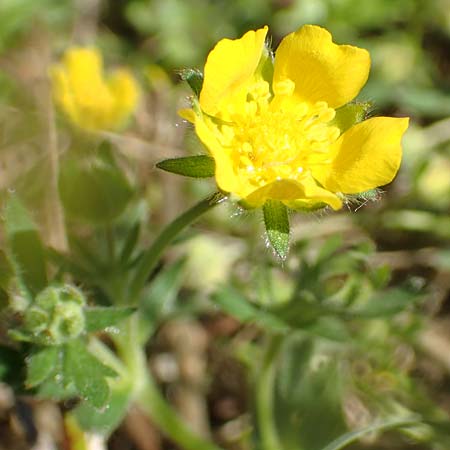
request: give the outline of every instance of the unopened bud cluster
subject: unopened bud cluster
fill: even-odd
[[[84,308],[86,304],[85,298],[82,292],[74,286],[68,285],[50,286],[46,288],[37,295],[33,304],[29,307],[25,313],[24,322],[24,331],[32,336],[32,340],[42,345],[60,345],[79,336],[85,330],[85,321]]]

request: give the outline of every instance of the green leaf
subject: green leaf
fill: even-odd
[[[107,436],[115,430],[121,422],[126,414],[131,400],[131,390],[128,386],[120,389],[113,387],[111,390],[111,394],[108,402],[105,408],[98,410],[88,403],[82,403],[75,409],[74,413],[81,427],[85,430],[98,432]]]
[[[199,97],[200,93],[202,89],[203,81],[204,77],[202,72],[197,69],[185,69],[180,72],[181,79],[187,82],[196,96]]]
[[[342,134],[344,132],[352,126],[365,120],[372,106],[371,103],[367,102],[361,103],[356,102],[354,103],[350,103],[337,109],[336,111],[336,115],[332,123],[340,129]]]
[[[127,179],[120,169],[110,161],[93,157],[86,159],[71,157],[63,160],[59,178],[59,190],[61,199],[68,216],[74,219],[96,224],[105,224],[117,218],[125,209],[132,196],[132,189]]]
[[[288,213],[285,205],[281,202],[277,200],[267,200],[263,207],[263,211],[264,219],[268,240],[270,244],[280,259],[285,260],[289,250],[289,238],[290,230]]]
[[[343,240],[341,235],[336,234],[327,239],[324,243],[320,248],[317,258],[317,263],[326,262],[336,253],[343,244]]]
[[[84,342],[80,340],[75,340],[65,345],[64,370],[64,376],[66,380],[72,381],[76,389],[82,398],[96,408],[101,408],[105,406],[109,398],[110,390],[105,377],[115,377],[117,372],[100,362],[97,358],[88,351]]]
[[[89,307],[84,310],[85,314],[86,326],[85,324],[86,331],[91,332],[105,329],[116,324],[133,313],[136,309],[132,307],[99,307]]]
[[[282,320],[271,314],[260,309],[251,303],[237,291],[232,288],[224,286],[214,294],[212,298],[215,304],[219,305],[223,310],[243,323],[257,323],[263,327],[275,332],[282,332],[288,330],[289,327]]]
[[[182,284],[185,264],[185,259],[180,259],[156,275],[142,299],[140,306],[141,312],[140,316],[142,321],[141,325],[143,330],[143,339],[145,342],[156,326],[161,317],[172,312],[175,308],[174,304]]]
[[[344,434],[326,446],[321,450],[340,450],[364,436],[368,434],[394,428],[400,428],[418,424],[421,423],[420,416],[413,416],[405,418],[399,419],[398,418],[381,421],[360,429]]]
[[[193,156],[169,159],[164,160],[156,164],[157,167],[168,172],[195,178],[205,178],[214,176],[215,170],[215,162],[213,158],[207,155],[196,155],[198,156]]]
[[[26,361],[27,365],[27,377],[25,383],[28,388],[36,386],[40,384],[52,375],[56,369],[61,350],[60,347],[55,346],[53,347],[45,347],[37,351],[28,357]]]
[[[359,308],[348,311],[350,315],[358,317],[371,318],[390,316],[394,315],[415,304],[422,299],[422,296],[403,288],[393,288],[391,289],[374,293],[365,305]]]
[[[333,317],[321,317],[312,323],[304,325],[303,329],[313,335],[323,337],[327,339],[332,341],[343,342],[349,342],[351,338],[350,334],[346,326],[342,321],[337,318]]]
[[[23,282],[33,295],[44,288],[47,283],[47,279],[44,249],[36,226],[33,222],[23,204],[16,195],[12,195],[8,201],[5,210],[5,228],[12,260],[18,272],[16,274]]]

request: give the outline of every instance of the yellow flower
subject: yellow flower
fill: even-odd
[[[306,25],[283,39],[274,57],[265,44],[267,27],[246,33],[242,38],[234,40],[222,39],[209,54],[204,70],[204,79],[198,102],[194,101],[193,108],[179,112],[183,117],[195,124],[196,133],[208,149],[215,162],[215,176],[219,188],[226,192],[235,194],[247,207],[260,207],[268,200],[278,200],[293,209],[309,209],[329,205],[335,209],[341,208],[345,194],[357,194],[389,183],[398,171],[401,159],[401,138],[408,125],[408,118],[375,117],[354,125],[344,132],[337,126],[336,110],[354,99],[367,80],[370,66],[370,58],[367,51],[353,46],[334,44],[329,32],[318,26]]]
[[[66,51],[63,57],[62,63],[54,66],[50,69],[50,73],[55,101],[61,109],[76,126],[89,131],[106,130],[112,130],[120,128],[130,116],[136,108],[139,94],[139,89],[137,83],[129,71],[121,68],[104,77],[102,56],[96,49],[75,47]]]

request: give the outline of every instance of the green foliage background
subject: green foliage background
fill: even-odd
[[[280,445],[287,450],[320,450],[343,434],[382,421],[419,417],[417,423],[382,434],[368,434],[351,449],[450,449],[450,337],[449,330],[450,249],[450,0],[112,0],[100,2],[87,0],[1,0],[0,9],[0,199],[4,222],[0,258],[0,377],[19,397],[24,394],[65,401],[75,396],[86,399],[73,410],[82,428],[112,434],[110,449],[120,448],[114,438],[131,439],[124,428],[120,428],[135,381],[120,377],[120,385],[110,381],[121,371],[103,359],[93,358],[91,335],[111,345],[122,322],[138,307],[141,321],[139,342],[151,364],[166,352],[163,335],[168,325],[190,319],[207,334],[206,368],[199,395],[206,405],[208,429],[224,449],[263,449],[263,423],[256,420],[269,406],[280,438]],[[308,22],[328,28],[336,41],[368,48],[372,58],[371,78],[357,99],[374,103],[372,115],[411,116],[411,125],[405,137],[402,169],[394,182],[381,191],[350,203],[342,212],[292,215],[291,251],[284,265],[266,248],[261,216],[230,205],[220,206],[179,237],[145,285],[138,304],[127,302],[127,286],[140,259],[163,225],[214,189],[214,181],[185,179],[156,171],[155,164],[162,159],[203,153],[192,131],[175,113],[187,104],[188,88],[179,78],[180,69],[202,68],[207,54],[219,39],[238,37],[248,30],[268,24],[274,49],[284,35]],[[108,66],[129,65],[141,82],[143,97],[138,111],[128,129],[93,142],[73,131],[59,114],[52,123],[47,80],[47,68],[72,44],[91,44],[101,48]],[[82,288],[87,298],[86,315],[90,324],[82,337],[42,352],[8,310],[20,297],[34,296],[50,282],[69,280]],[[55,124],[60,168],[58,194],[64,210],[67,247],[58,249],[48,152]],[[272,376],[273,400],[268,405],[263,393]],[[160,377],[159,384],[169,393],[173,381]],[[77,357],[82,359],[88,370],[77,370]],[[55,376],[67,377],[67,383],[53,383]],[[224,398],[233,406],[230,413],[223,406]],[[164,440],[158,448],[172,448]],[[275,358],[270,351],[278,344]]]

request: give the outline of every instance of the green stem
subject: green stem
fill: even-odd
[[[173,408],[168,404],[151,378],[150,377],[146,383],[137,400],[138,404],[143,411],[147,413],[164,434],[181,447],[186,450],[222,450],[217,446],[213,442],[209,441],[194,433],[185,422],[181,419]]]
[[[274,405],[274,386],[276,370],[276,359],[283,340],[282,336],[275,336],[270,339],[267,345],[262,363],[262,367],[257,375],[256,392],[256,410],[261,440],[261,446],[262,450],[280,450],[283,448],[280,441],[276,428]]]
[[[141,409],[149,416],[165,435],[185,450],[222,450],[215,444],[193,432],[162,395],[147,368],[146,359],[139,337],[139,329],[138,316],[136,314],[128,320],[123,329],[115,338],[118,353],[127,368],[134,385],[134,397]],[[226,199],[222,193],[214,193],[182,214],[166,226],[150,247],[144,253],[136,268],[136,272],[131,281],[128,298],[132,300],[137,299],[139,294],[163,253],[168,246],[178,234],[195,221],[203,214]]]
[[[148,370],[145,354],[139,343],[139,334],[138,317],[135,313],[127,322],[123,328],[121,333],[114,338],[117,346],[118,353],[128,370],[128,374],[134,385],[134,396],[135,400],[139,406],[151,419],[165,435],[184,450],[223,450],[205,438],[198,435],[193,431],[189,427],[166,400],[159,390],[159,389]]]
[[[178,217],[164,228],[163,230],[151,246],[143,255],[139,263],[134,277],[132,280],[130,290],[130,298],[133,299],[137,298],[139,293],[144,286],[149,276],[158,262],[163,252],[178,234],[186,227],[194,222],[203,214],[226,199],[226,196],[218,192],[216,192],[198,203]]]

